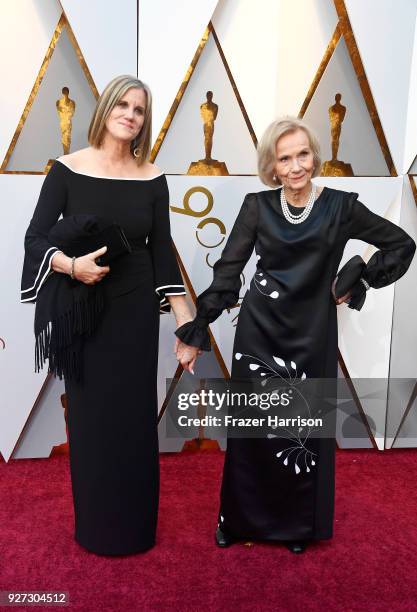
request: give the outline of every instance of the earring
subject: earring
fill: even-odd
[[[275,174],[273,176],[273,181],[276,182],[277,178]]]
[[[138,158],[140,154],[140,150],[138,146],[137,145],[137,140],[136,138],[132,141],[131,146],[131,150],[134,156],[134,157]]]

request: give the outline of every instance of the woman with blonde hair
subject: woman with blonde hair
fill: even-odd
[[[191,319],[184,297],[185,291],[171,241],[167,182],[162,172],[148,161],[151,142],[152,101],[149,87],[135,77],[124,75],[111,80],[99,98],[88,132],[89,147],[61,157],[54,163],[43,184],[36,208],[25,237],[25,258],[22,281],[22,302],[36,302],[35,326],[37,368],[49,357],[49,370],[64,377],[68,406],[68,427],[76,541],[90,551],[104,555],[124,555],[144,551],[154,545],[157,519],[159,484],[157,421],[157,379],[159,311],[173,309],[178,326]],[[191,358],[184,366],[192,371],[193,362]]]
[[[196,348],[211,350],[207,328],[224,310],[238,303],[241,273],[255,247],[257,258],[256,272],[241,305],[233,349],[232,380],[258,379],[266,392],[274,381],[285,379],[295,390],[295,380],[337,379],[337,328],[336,305],[348,301],[351,308],[361,309],[367,289],[383,287],[397,280],[406,272],[415,252],[416,244],[402,229],[372,212],[358,200],[358,194],[314,185],[311,179],[320,173],[320,151],[317,139],[303,120],[288,117],[273,122],[267,129],[258,147],[258,167],[261,180],[273,190],[247,194],[220,259],[214,265],[214,282],[197,298],[197,317],[175,332],[182,342],[177,351],[179,360],[188,359]],[[308,541],[332,538],[333,525],[335,440],[332,436],[312,437],[297,428],[289,432],[273,430],[267,439],[229,438],[225,459],[216,542],[221,547],[241,539],[284,541],[291,552],[302,553]],[[351,238],[360,239],[379,248],[366,265],[359,257],[352,260],[334,284],[346,242]]]

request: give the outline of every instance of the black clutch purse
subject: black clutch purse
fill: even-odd
[[[67,255],[71,257],[79,257],[95,251],[107,245],[107,251],[101,256],[96,259],[96,264],[102,266],[107,265],[112,261],[118,257],[132,252],[132,249],[121,227],[114,223],[95,215],[75,215],[66,217],[56,223],[51,229],[48,234],[48,241],[52,244],[60,249]]]
[[[92,250],[97,250],[103,246],[107,246],[107,252],[96,259],[97,265],[104,266],[108,265],[111,261],[120,256],[129,253],[131,253],[132,249],[121,227],[115,224],[113,224],[96,236],[96,241],[98,246]]]
[[[366,263],[358,254],[349,260],[341,269],[336,276],[336,281],[334,291],[336,298],[339,298],[345,295],[349,292],[351,293],[351,297],[348,303],[348,306],[353,309],[360,310],[365,302],[366,290],[365,284],[361,280],[364,276],[366,268]]]

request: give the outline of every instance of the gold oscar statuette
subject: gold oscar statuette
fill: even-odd
[[[218,105],[213,102],[213,91],[207,91],[206,96],[206,102],[200,105],[200,115],[203,122],[205,154],[205,158],[190,164],[187,175],[210,175],[225,176],[229,175],[226,164],[217,160],[212,159],[211,155],[213,143],[214,125],[218,112]]]
[[[340,142],[340,138],[342,126],[346,113],[346,107],[341,104],[341,94],[337,93],[335,96],[335,103],[328,109],[330,122],[331,136],[332,159],[324,162],[322,168],[321,175],[326,176],[354,176],[351,164],[338,160],[337,158]]]
[[[61,141],[63,148],[64,155],[70,153],[72,125],[72,118],[75,112],[76,106],[75,101],[69,98],[69,88],[65,86],[62,89],[62,97],[56,101],[56,107],[59,119],[61,134]],[[53,159],[50,159],[45,168],[45,172],[48,172],[54,161]]]
[[[58,113],[61,132],[61,142],[63,146],[64,155],[70,153],[72,124],[72,118],[75,112],[76,105],[74,101],[69,98],[69,91],[68,87],[62,87],[62,97],[56,101],[56,108]]]

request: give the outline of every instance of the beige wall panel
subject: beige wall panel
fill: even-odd
[[[251,0],[220,0],[212,18],[212,22],[229,66],[258,139],[269,122],[276,116],[278,100],[277,92],[278,80],[278,47],[280,35],[279,18],[280,3],[275,0],[262,0],[256,3]]]
[[[149,84],[153,93],[153,140],[155,141],[169,111],[215,8],[218,0],[179,0],[175,2],[168,2],[164,0],[140,0],[139,7],[139,29],[138,52],[139,64],[138,75]]]
[[[408,421],[408,428],[414,421],[414,430],[417,434],[416,405],[407,407],[414,392],[417,378],[417,326],[415,314],[417,310],[417,291],[416,287],[417,267],[417,258],[414,257],[407,274],[396,283],[393,315],[392,338],[390,361],[390,377],[394,379],[407,379],[400,385],[394,381],[388,397],[387,432],[387,446],[389,447],[398,434],[395,446],[401,445],[404,431],[400,431],[404,420]],[[417,241],[417,207],[407,175],[403,179],[403,186],[401,212],[401,226]],[[407,417],[409,410],[411,414]]]
[[[414,33],[414,38],[413,53],[410,74],[410,81],[408,101],[408,105],[407,120],[405,138],[405,151],[404,156],[403,173],[407,172],[408,167],[413,163],[413,169],[414,173],[417,173],[417,116],[417,15]]]
[[[399,3],[387,0],[344,0],[366,73],[396,168],[398,173],[405,172],[404,154],[408,101],[417,7],[415,0],[403,0]]]
[[[360,311],[351,310],[344,304],[338,307],[339,335],[339,348],[351,377],[364,378],[387,378],[389,373],[389,365],[394,284],[377,290],[372,289],[368,292],[364,306]],[[335,179],[319,179],[345,190],[359,193],[359,200],[375,213],[399,225],[400,219],[402,178],[355,178]],[[360,254],[366,262],[377,249],[359,240],[348,240],[340,267],[355,254]]]
[[[106,0],[60,0],[72,28],[95,83],[100,93],[110,79],[121,74],[129,74],[136,75],[137,65],[137,0],[110,1]]]
[[[24,252],[23,248],[24,234],[31,219],[44,176],[26,176],[0,175],[0,197],[2,204],[0,208],[0,279],[4,289],[0,303],[0,320],[1,328],[0,335],[6,343],[6,349],[1,351],[0,386],[1,390],[0,409],[0,450],[7,461],[17,441],[46,378],[46,370],[38,374],[34,373],[34,363],[35,343],[33,327],[34,323],[34,304],[20,304],[20,284]]]
[[[255,3],[250,0],[221,0],[216,9],[212,21],[256,134],[259,139],[267,125],[278,116],[284,114],[297,115],[315,75],[324,53],[336,27],[338,19],[332,0],[265,0]]]
[[[60,4],[57,0],[14,0],[10,2],[2,2],[0,12],[0,77],[2,85],[2,93],[0,101],[0,107],[2,120],[0,124],[0,165],[5,156],[31,91],[49,45],[62,11]]]
[[[394,284],[381,289],[369,291],[364,305],[361,311],[354,311],[343,305],[338,308],[339,334],[339,347],[341,354],[357,392],[361,398],[361,404],[378,447],[383,450],[386,425],[386,401],[388,389],[392,318],[394,294]],[[344,179],[346,187],[341,188],[359,193],[359,199],[373,211],[399,225],[400,220],[402,178]],[[357,240],[350,240],[346,248],[341,266],[355,254],[360,254],[367,262],[377,248]],[[378,397],[365,397],[364,388],[369,391],[368,382],[355,381],[355,378],[360,379],[379,378],[375,383],[379,391]],[[336,181],[343,179],[332,179]]]
[[[279,0],[279,19],[277,25],[278,51],[278,84],[277,115],[285,114],[297,115],[299,112],[338,22],[337,14],[332,0]]]

